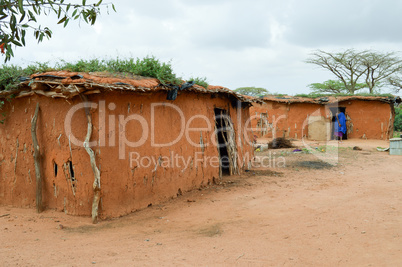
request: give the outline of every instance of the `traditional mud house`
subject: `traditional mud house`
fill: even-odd
[[[333,125],[337,108],[341,111],[345,113],[347,121],[347,132],[344,138],[382,139],[386,140],[393,137],[393,125],[395,113],[394,108],[395,97],[353,96],[309,98],[301,97],[292,97],[288,96],[282,97],[269,96],[263,98],[264,104],[255,103],[250,110],[254,132],[258,137],[283,137],[299,139],[306,138],[313,140],[327,140],[334,139],[333,130]]]
[[[241,173],[253,159],[253,151],[249,142],[252,137],[251,132],[247,132],[244,126],[249,117],[249,107],[252,101],[224,87],[210,86],[206,89],[200,86],[187,83],[180,88],[172,88],[161,85],[157,79],[137,77],[118,77],[103,73],[74,73],[61,71],[35,75],[20,84],[18,90],[0,93],[1,98],[13,97],[10,102],[6,101],[2,109],[5,114],[4,123],[0,125],[0,204],[27,207],[35,206],[41,200],[35,201],[37,190],[35,184],[35,168],[33,140],[37,137],[42,181],[36,186],[42,189],[42,206],[75,215],[91,215],[96,222],[98,207],[100,218],[120,216],[176,196],[182,192],[201,187],[219,180],[220,175]],[[40,111],[35,115],[37,104]]]

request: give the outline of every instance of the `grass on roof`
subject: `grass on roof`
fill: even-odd
[[[49,71],[66,70],[74,72],[100,72],[121,73],[156,78],[163,84],[167,84],[180,85],[182,82],[181,78],[176,76],[174,72],[170,61],[166,63],[161,61],[153,56],[148,56],[142,59],[137,58],[119,59],[100,59],[80,60],[73,63],[62,60],[59,62],[52,66],[47,63],[37,63],[30,65],[25,68],[13,65],[3,65],[0,69],[0,90],[11,90],[16,88],[20,82],[18,77],[27,77],[36,73],[41,73]]]

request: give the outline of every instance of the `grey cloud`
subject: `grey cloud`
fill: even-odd
[[[71,22],[66,28],[56,24],[57,20],[44,19],[53,31],[53,38],[37,45],[31,34],[27,34],[28,46],[16,49],[16,56],[10,63],[29,63],[33,61],[47,62],[57,58],[70,60],[124,56],[143,57],[147,55],[154,55],[163,61],[172,60],[174,71],[184,78],[205,76],[211,84],[226,86],[232,89],[243,86],[256,86],[279,92],[288,93],[309,92],[306,87],[309,83],[325,81],[331,78],[330,74],[313,66],[303,63],[311,50],[345,47],[353,47],[357,49],[374,49],[380,51],[400,50],[402,35],[398,34],[402,19],[398,13],[402,10],[402,2],[389,0],[302,0],[148,0],[115,0],[117,12],[103,13],[98,19],[95,27]]]
[[[287,23],[288,29],[285,36],[286,40],[295,44],[313,47],[327,45],[352,46],[352,45],[372,42],[389,41],[402,41],[402,35],[398,34],[402,20],[402,16],[399,14],[402,9],[402,2],[389,0],[358,1],[340,0],[338,1],[299,1],[294,3],[289,20]]]
[[[198,10],[203,13],[198,14],[196,18],[189,21],[189,25],[191,33],[188,38],[198,47],[208,47],[211,49],[233,49],[237,50],[249,47],[263,47],[268,45],[270,34],[268,19],[268,15],[258,6],[248,6],[244,3],[233,2],[213,9],[205,8]]]

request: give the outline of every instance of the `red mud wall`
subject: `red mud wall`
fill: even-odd
[[[324,105],[308,103],[292,103],[290,104],[267,101],[263,104],[255,104],[250,108],[251,124],[253,129],[253,133],[259,137],[271,138],[274,137],[283,137],[299,139],[308,136],[308,128],[307,124],[308,116],[323,116],[328,118],[328,113],[326,113]],[[346,107],[348,134],[348,138],[382,139],[386,140],[392,137],[393,131],[394,114],[390,104],[377,101],[350,100],[339,102],[339,107]],[[267,113],[268,131],[264,132],[261,126],[264,115]]]
[[[304,137],[308,136],[308,128],[307,124],[308,120],[308,116],[312,114],[317,115],[325,116],[325,107],[317,104],[305,103],[296,103],[288,104],[268,101],[261,105],[255,103],[250,109],[250,115],[252,118],[252,127],[255,135],[259,137],[271,138],[276,137],[282,137],[300,139],[304,136]],[[268,122],[268,130],[265,135],[260,126],[261,113],[266,113]]]
[[[346,109],[345,114],[351,119],[347,121],[348,130],[348,138],[382,139],[385,140],[392,138],[393,134],[394,112],[390,105],[390,104],[377,101],[370,101],[353,100],[349,101],[344,101],[339,103],[339,107],[345,107]]]
[[[175,101],[166,101],[166,93],[148,94],[141,95],[127,92],[111,92],[107,94],[89,95],[89,101],[94,104],[91,111],[93,122],[93,132],[91,140],[97,142],[92,148],[96,153],[96,161],[101,173],[101,195],[100,214],[102,218],[120,216],[176,196],[179,191],[186,191],[206,185],[219,176],[219,166],[214,129],[214,106],[228,110],[235,127],[239,163],[240,167],[247,167],[253,155],[253,150],[247,141],[252,138],[250,133],[245,132],[243,126],[249,118],[249,109],[243,108],[238,110],[230,105],[228,99],[186,92],[181,93]],[[77,104],[82,103],[79,97],[69,101],[36,96],[35,97],[14,99],[3,108],[6,115],[4,124],[0,125],[0,204],[22,207],[35,207],[35,176],[32,141],[30,129],[36,103],[40,104],[37,132],[42,159],[43,177],[43,202],[45,207],[55,209],[76,215],[90,215],[93,194],[92,187],[94,177],[90,164],[89,156],[80,144],[75,144],[74,138],[83,141],[87,131],[87,121],[83,109],[78,109],[71,117],[71,133],[66,132],[64,123],[69,120],[67,114]],[[72,162],[75,180],[68,179],[69,168],[62,168],[68,161]]]

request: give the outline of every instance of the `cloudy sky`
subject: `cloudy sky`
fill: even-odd
[[[53,37],[37,45],[34,39],[27,40],[27,46],[16,50],[16,57],[11,60],[11,64],[25,65],[36,61],[43,62],[59,59],[70,61],[81,59],[125,57],[142,57],[153,55],[163,61],[171,61],[174,71],[185,80],[191,77],[206,77],[210,84],[223,86],[233,89],[246,86],[253,86],[266,88],[271,92],[293,94],[310,92],[307,85],[316,82],[322,82],[333,78],[329,72],[303,62],[313,50],[319,49],[334,52],[350,48],[358,49],[370,49],[383,52],[390,51],[400,51],[402,47],[402,1],[390,0],[215,0],[114,0],[117,13],[104,9],[95,26],[89,26],[83,23],[71,22],[67,28],[55,24],[56,19],[49,16],[40,20],[53,31]]]

